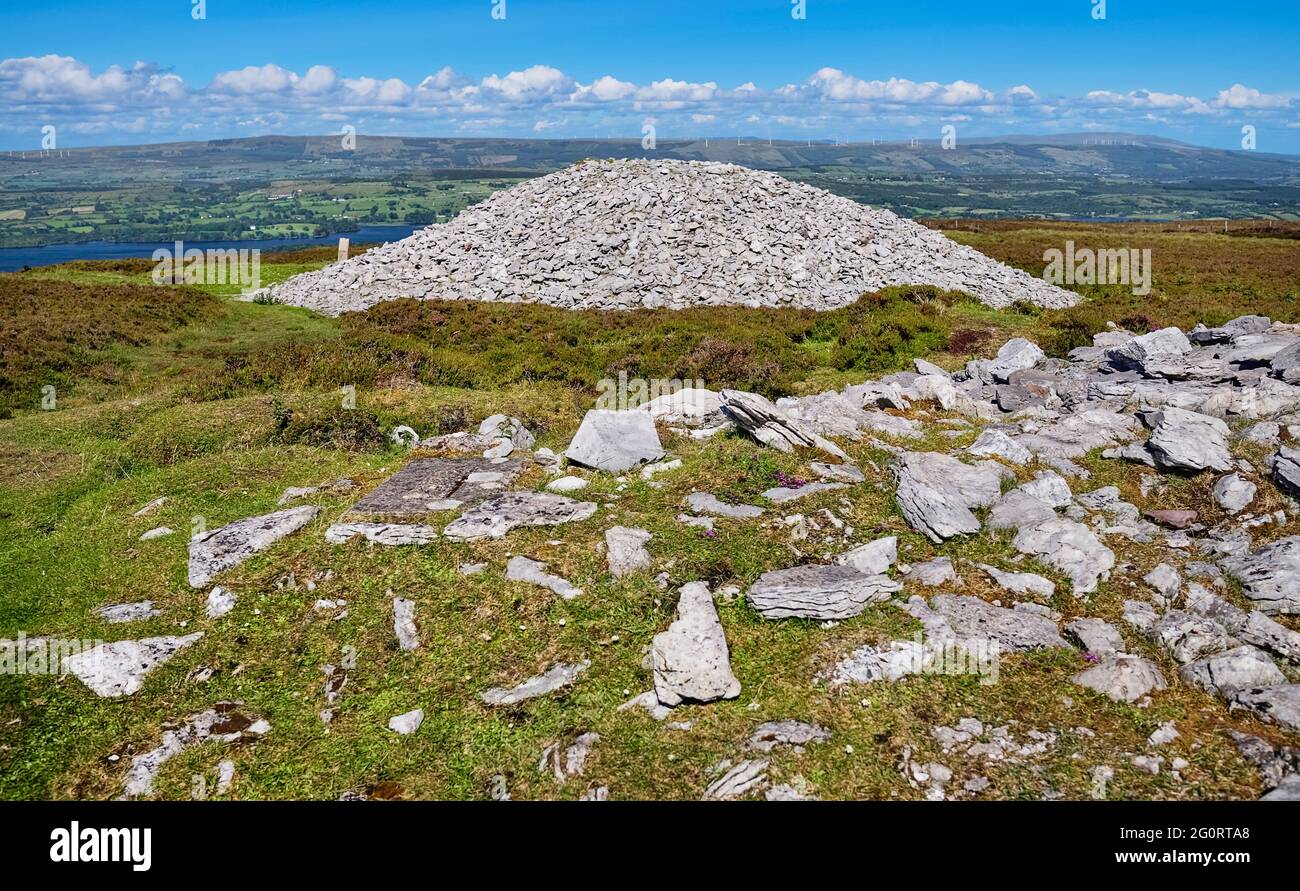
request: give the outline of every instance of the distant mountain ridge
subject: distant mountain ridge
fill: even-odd
[[[1283,181],[1300,177],[1300,156],[1206,148],[1159,137],[1117,133],[1093,133],[1044,136],[1020,135],[958,139],[956,149],[944,149],[939,141],[834,144],[730,137],[686,140],[660,139],[654,150],[644,150],[639,140],[593,139],[473,139],[426,137],[356,136],[356,149],[344,150],[340,136],[269,136],[181,143],[76,149],[64,152],[63,163],[151,165],[154,177],[168,179],[158,167],[212,170],[215,175],[255,178],[271,167],[299,166],[336,172],[348,167],[387,172],[454,169],[547,172],[587,158],[658,158],[723,161],[761,169],[845,167],[860,173],[903,176],[1096,175],[1126,176],[1161,182],[1212,179]],[[0,171],[34,158],[37,153],[0,153]]]

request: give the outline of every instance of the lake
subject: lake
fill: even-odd
[[[0,272],[18,271],[25,266],[40,266],[80,260],[103,260],[136,257],[150,258],[157,249],[174,250],[174,242],[124,243],[98,241],[70,244],[61,244],[30,247],[0,248]],[[184,249],[259,249],[263,251],[281,250],[307,246],[337,244],[339,237],[348,237],[353,244],[396,241],[405,238],[423,226],[396,225],[363,227],[353,232],[314,237],[278,238],[260,240],[184,241]]]

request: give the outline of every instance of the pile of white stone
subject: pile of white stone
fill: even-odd
[[[825,310],[853,303],[861,294],[892,285],[917,284],[964,291],[995,308],[1023,301],[1047,307],[1071,306],[1077,295],[979,253],[915,222],[770,173],[730,164],[662,160],[587,161],[498,193],[445,224],[434,225],[356,258],[290,279],[270,290],[272,299],[334,315],[398,298],[533,302],[571,309],[683,308],[714,305],[781,306]]]

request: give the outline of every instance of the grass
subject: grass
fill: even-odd
[[[688,377],[780,395],[812,392],[904,367],[919,354],[951,368],[1019,333],[1061,347],[1135,307],[1127,297],[1104,290],[1074,311],[995,311],[934,289],[891,289],[832,313],[725,309],[597,315],[534,307],[394,302],[332,321],[293,308],[232,301],[195,289],[146,286],[148,267],[129,261],[0,275],[0,294],[38,295],[55,324],[34,326],[22,298],[1,303],[19,340],[3,365],[11,417],[0,422],[0,633],[117,639],[203,630],[204,638],[149,677],[140,693],[120,701],[98,700],[74,678],[0,676],[0,798],[109,798],[119,793],[126,757],[157,745],[162,727],[228,698],[271,721],[272,733],[248,747],[200,746],[168,762],[156,785],[159,798],[189,798],[198,776],[211,788],[218,759],[236,761],[232,798],[333,798],[350,791],[409,798],[482,798],[493,775],[505,774],[514,798],[575,798],[591,785],[608,785],[613,798],[696,798],[762,720],[816,720],[835,733],[829,744],[771,754],[774,781],[803,777],[824,798],[920,798],[897,768],[904,753],[954,767],[953,789],[977,773],[993,780],[986,798],[1089,797],[1092,765],[1113,766],[1112,798],[1257,797],[1260,784],[1224,733],[1232,725],[1278,740],[1279,734],[1176,682],[1147,709],[1108,702],[1068,681],[1087,664],[1073,651],[1006,657],[997,684],[982,687],[974,677],[923,676],[895,684],[830,690],[813,678],[858,645],[910,636],[918,626],[899,609],[883,605],[829,629],[808,621],[764,621],[740,600],[718,604],[743,692],[739,700],[681,709],[692,729],[677,730],[616,706],[649,687],[643,648],[672,621],[677,586],[692,580],[745,587],[764,571],[821,558],[883,534],[898,534],[903,562],[954,556],[970,592],[995,597],[973,562],[1011,566],[1005,539],[986,535],[936,546],[909,530],[894,506],[885,453],[862,443],[849,446],[868,483],[811,497],[753,522],[721,520],[713,538],[672,519],[695,489],[755,503],[780,473],[809,478],[808,455],[783,455],[730,435],[700,442],[662,433],[683,467],[648,482],[595,475],[582,496],[603,505],[595,518],[564,529],[519,530],[500,541],[390,549],[325,544],[322,532],[357,496],[326,492],[308,499],[323,509],[315,523],[220,578],[240,599],[231,615],[212,621],[184,577],[187,532],[274,510],[282,490],[350,476],[366,492],[407,459],[381,435],[399,422],[425,433],[469,429],[496,410],[523,417],[546,447],[565,447],[602,376]],[[1294,321],[1295,274],[1269,239],[1192,234],[1171,258],[1171,282],[1147,311],[1184,324],[1202,287],[1239,293],[1249,309]],[[941,754],[929,730],[966,718],[1058,733],[1051,751],[1022,761],[985,765]],[[505,710],[488,710],[474,695],[492,685],[511,685],[559,660],[588,659],[592,667],[568,692]],[[612,581],[599,550],[605,529],[618,522],[651,530],[655,571],[669,574],[667,592],[646,575]],[[1156,552],[1124,547],[1137,570],[1117,575],[1087,604],[1073,600],[1059,575],[1054,609],[1116,620]],[[558,787],[535,767],[543,746],[590,729],[602,734],[585,776]],[[1133,769],[1129,761],[1161,720],[1176,720],[1182,736],[1162,753],[1191,761],[1181,781]],[[503,578],[510,554],[539,558],[588,592],[572,602]],[[1036,228],[979,233],[982,251],[1028,265],[1035,249],[1072,231]],[[394,594],[414,598],[424,646],[411,654],[395,648],[390,604]],[[164,613],[139,625],[108,626],[91,613],[97,606],[148,598]],[[341,665],[351,648],[357,653],[332,724],[322,723],[324,664]],[[1141,507],[1137,467],[1087,457],[1095,485],[1115,484]],[[1160,506],[1194,506],[1214,520],[1206,477],[1171,481]],[[331,260],[326,251],[263,259],[264,276]],[[419,706],[427,713],[419,733],[400,738],[385,728],[388,717]],[[797,511],[822,526],[796,541],[780,516]],[[965,444],[938,435],[940,414],[918,416],[935,448]],[[57,411],[38,410],[39,382],[58,380]],[[348,601],[345,619],[312,609],[321,596]],[[1128,642],[1173,675],[1176,667],[1131,634]],[[134,510],[161,494],[170,499],[156,514],[134,519]],[[140,533],[163,524],[178,533],[142,543]],[[356,409],[341,409],[339,386],[356,387]],[[823,519],[826,508],[855,530],[848,538]],[[486,561],[486,572],[463,578],[457,565]],[[547,478],[534,468],[519,483],[540,488]],[[1219,264],[1200,265],[1203,251],[1218,252]]]

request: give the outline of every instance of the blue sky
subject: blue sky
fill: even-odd
[[[290,133],[336,133],[346,124],[363,133],[468,136],[639,136],[652,125],[659,136],[736,134],[796,138],[935,138],[946,123],[968,136],[1125,130],[1238,149],[1243,125],[1255,126],[1259,150],[1300,153],[1300,4],[1293,0],[1104,0],[1105,18],[1093,16],[1098,0],[982,0],[896,3],[877,0],[804,0],[805,18],[796,18],[798,0],[586,0],[504,0],[505,18],[492,17],[503,0],[205,0],[205,18],[193,18],[193,0],[63,0],[45,4],[5,3],[0,13],[0,148],[38,149],[43,126],[55,125],[59,145],[68,146]]]

